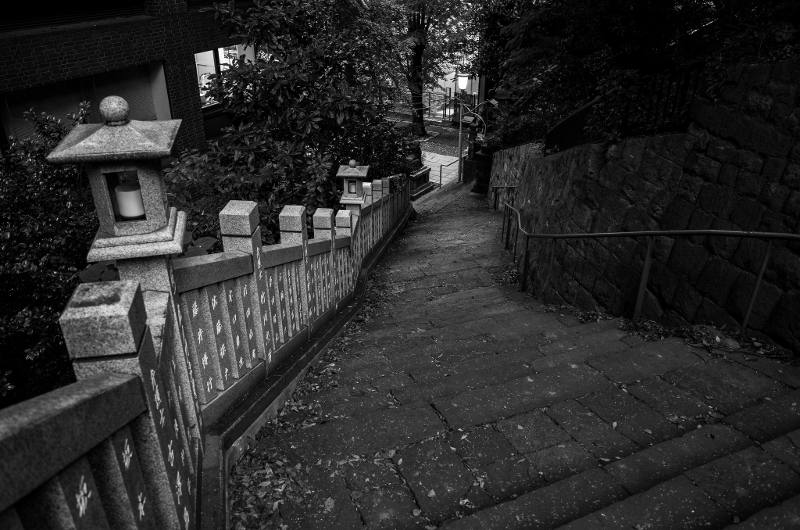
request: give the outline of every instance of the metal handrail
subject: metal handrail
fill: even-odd
[[[741,334],[745,334],[772,250],[774,239],[800,241],[800,234],[773,232],[700,229],[666,230],[648,230],[605,232],[567,233],[531,233],[523,228],[520,210],[504,200],[503,204],[505,208],[501,230],[505,248],[508,249],[511,232],[511,212],[515,212],[517,221],[516,225],[517,233],[514,238],[513,253],[516,260],[516,245],[519,234],[525,235],[525,247],[523,255],[523,265],[521,289],[525,291],[527,283],[530,238],[555,240],[562,239],[593,239],[619,237],[647,237],[647,248],[634,309],[633,320],[640,320],[644,297],[647,287],[652,260],[652,254],[656,237],[682,237],[703,236],[752,238],[767,239],[768,243],[741,328]],[[550,263],[545,287],[549,281],[554,259],[554,250],[550,256]],[[493,186],[493,190],[500,188],[511,188],[516,186]]]
[[[522,228],[520,211],[505,200],[503,205],[508,207],[516,213],[520,231],[527,236],[535,238],[564,239],[617,237],[664,236],[713,236],[776,239],[800,240],[800,234],[796,234],[776,232],[746,231],[706,229],[687,229],[653,230],[624,231],[614,232],[558,233],[543,234],[531,233]]]
[[[442,183],[442,171],[443,167],[448,167],[457,162],[459,161],[458,157],[457,159],[450,162],[446,164],[440,164],[439,179],[439,186],[441,189]]]
[[[499,209],[498,204],[499,198],[498,189],[516,189],[516,185],[496,185],[492,186],[494,201],[494,211]]]

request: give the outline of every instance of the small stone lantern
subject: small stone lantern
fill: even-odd
[[[122,97],[108,96],[100,102],[99,108],[104,124],[78,124],[46,158],[51,163],[82,163],[87,171],[99,222],[99,229],[86,260],[90,262],[136,258],[148,256],[176,254],[181,252],[186,219],[185,214],[167,206],[165,185],[161,173],[161,160],[170,155],[181,120],[149,121],[129,120],[129,105]]]
[[[363,182],[367,179],[369,166],[358,166],[356,161],[351,159],[348,165],[340,165],[336,177],[344,180],[343,193],[340,200],[340,204],[363,204],[364,200]]]

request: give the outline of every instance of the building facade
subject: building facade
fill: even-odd
[[[244,48],[231,41],[209,10],[211,1],[183,0],[120,0],[110,1],[85,0],[46,8],[37,3],[18,5],[0,21],[0,127],[5,142],[9,136],[26,136],[32,128],[22,115],[29,107],[61,117],[76,110],[81,100],[89,100],[94,108],[89,121],[99,121],[97,106],[102,98],[111,94],[122,96],[131,103],[132,119],[148,120],[178,118],[183,120],[177,141],[177,148],[199,146],[207,136],[213,136],[224,120],[217,104],[205,97],[202,88],[209,75],[225,68],[236,55],[245,53]]]

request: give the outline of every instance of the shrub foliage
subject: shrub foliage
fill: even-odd
[[[54,166],[46,162],[45,157],[76,123],[83,121],[88,111],[88,104],[82,104],[78,112],[62,120],[48,114],[29,111],[26,116],[34,127],[34,133],[28,138],[11,140],[9,147],[0,160],[0,255],[0,289],[5,295],[0,311],[0,406],[8,405],[70,382],[74,379],[58,324],[58,318],[78,281],[78,273],[86,265],[85,258],[97,225],[88,185],[75,165]]]

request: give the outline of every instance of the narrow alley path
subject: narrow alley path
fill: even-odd
[[[508,256],[497,240],[500,218],[464,185],[452,184],[417,201],[418,217],[395,243],[372,277],[365,306],[304,380],[278,419],[270,423],[233,472],[230,486],[234,528],[491,528],[551,528],[571,523],[571,528],[684,528],[703,527],[782,528],[800,521],[800,391],[800,369],[771,360],[693,348],[676,339],[648,343],[619,329],[618,320],[583,321],[545,306],[518,291]]]

